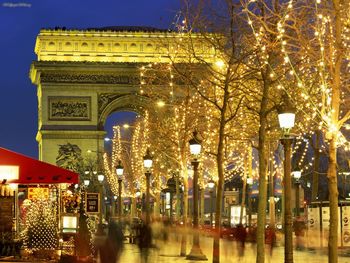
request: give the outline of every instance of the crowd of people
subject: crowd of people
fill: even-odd
[[[95,257],[99,263],[117,263],[123,251],[126,242],[127,243],[135,244],[139,249],[141,257],[141,263],[148,263],[152,249],[156,250],[168,241],[169,235],[179,238],[182,234],[181,229],[186,233],[186,228],[174,228],[168,221],[156,220],[149,224],[139,218],[135,218],[130,221],[111,221],[108,225],[108,233],[103,241],[96,248]],[[235,233],[233,245],[237,247],[237,254],[240,258],[244,256],[246,242],[255,242],[254,235],[254,228],[248,228],[240,223],[239,225],[235,226]],[[265,230],[265,243],[267,248],[272,256],[273,249],[276,245],[277,241],[277,234],[276,229],[268,226]]]

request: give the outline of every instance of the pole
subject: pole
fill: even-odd
[[[101,235],[103,235],[103,227],[102,223],[103,213],[103,193],[102,182],[100,182],[99,185],[100,201],[100,208],[99,219],[99,223],[98,227],[97,232],[96,234]]]
[[[285,237],[284,235],[285,241],[285,263],[293,263],[293,251],[292,228],[292,223],[291,200],[291,185],[292,187],[291,178],[291,150],[292,138],[288,137],[283,139],[282,137],[281,142],[284,147],[284,154],[285,158],[284,163],[284,191],[285,189],[284,196],[284,213]]]
[[[203,254],[199,243],[198,222],[198,170],[199,162],[198,160],[197,160],[192,161],[192,162],[194,174],[193,172],[193,226],[194,230],[193,239],[193,243],[192,248],[190,252],[191,253],[186,256],[186,259],[191,260],[207,260],[207,257]]]
[[[176,188],[176,221],[180,221],[180,193],[179,180],[179,176],[177,175],[175,176]]]
[[[298,218],[300,215],[300,183],[298,179],[295,184],[296,187],[295,192],[295,197],[296,201],[295,205],[296,209],[296,217]]]
[[[210,226],[212,226],[213,218],[213,191],[214,190],[210,189]]]
[[[150,172],[147,172],[145,173],[146,177],[146,202],[145,206],[146,212],[146,224],[149,224],[150,222],[150,191],[150,178],[151,174]]]
[[[247,188],[248,204],[248,226],[250,231],[251,226],[252,216],[252,203],[250,191],[251,191],[250,185],[249,184]]]
[[[271,157],[269,161],[269,208],[270,226],[274,231],[275,227],[275,216],[276,218],[275,211],[274,190],[274,179],[273,162],[272,160],[273,156],[271,156],[271,141],[269,144],[269,156]]]
[[[120,179],[118,179],[118,216],[120,221],[122,213],[122,209],[121,205],[122,207],[121,196],[122,180]]]

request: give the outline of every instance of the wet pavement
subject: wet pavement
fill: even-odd
[[[180,256],[181,239],[181,235],[171,234],[166,242],[162,240],[154,240],[155,248],[150,249],[148,260],[147,263],[156,263],[183,262],[190,263],[199,261],[186,260],[186,258]],[[256,260],[256,243],[246,243],[244,251],[240,249],[238,242],[224,239],[221,239],[221,245],[220,262],[225,263],[234,263],[238,262],[245,263],[254,263]],[[328,251],[324,250],[294,250],[294,262],[296,263],[300,262],[315,263],[329,262],[326,253]],[[126,241],[123,252],[119,261],[121,263],[141,263],[141,254],[137,245],[131,244]],[[272,253],[268,244],[266,247],[265,262],[269,263],[274,262],[279,263],[284,261],[284,247],[281,245],[273,248]],[[205,254],[208,260],[207,262],[212,262],[212,245],[213,241],[211,237],[205,236],[200,236],[200,244],[203,254]],[[339,250],[339,254],[338,263],[350,263],[350,248]],[[192,244],[192,236],[188,234],[187,243],[187,253],[190,252]],[[24,262],[22,261],[16,261],[11,258],[7,261],[2,257],[1,262]],[[25,261],[30,263],[44,262],[46,261]],[[98,259],[96,263],[100,263]]]

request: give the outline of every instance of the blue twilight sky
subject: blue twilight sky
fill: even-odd
[[[169,28],[180,6],[179,0],[130,0],[126,1],[120,0],[30,0],[8,1],[0,0],[0,50],[1,54],[0,69],[0,146],[15,151],[37,158],[37,144],[35,138],[37,130],[37,110],[36,87],[32,85],[28,76],[31,62],[35,60],[34,47],[36,37],[41,28],[52,28],[56,26],[81,29],[90,27],[119,26],[131,25],[136,26],[151,26],[161,28]],[[107,124],[111,125],[112,120],[108,120]]]

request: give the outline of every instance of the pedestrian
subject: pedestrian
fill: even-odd
[[[138,242],[138,244],[141,254],[141,261],[142,263],[146,263],[148,262],[149,250],[152,246],[152,231],[150,225],[146,223],[142,223],[140,227]]]
[[[270,244],[270,254],[272,257],[273,247],[275,246],[276,240],[276,233],[274,228],[269,226],[268,226],[265,233],[265,243]]]
[[[109,225],[108,231],[108,235],[103,245],[100,249],[100,255],[101,263],[116,263],[118,262],[123,249],[123,242],[124,238],[121,225],[111,221]]]
[[[238,248],[239,256],[242,257],[243,257],[244,254],[245,244],[246,239],[247,235],[246,228],[241,224],[240,223],[237,227],[237,238],[239,242],[238,244]]]

